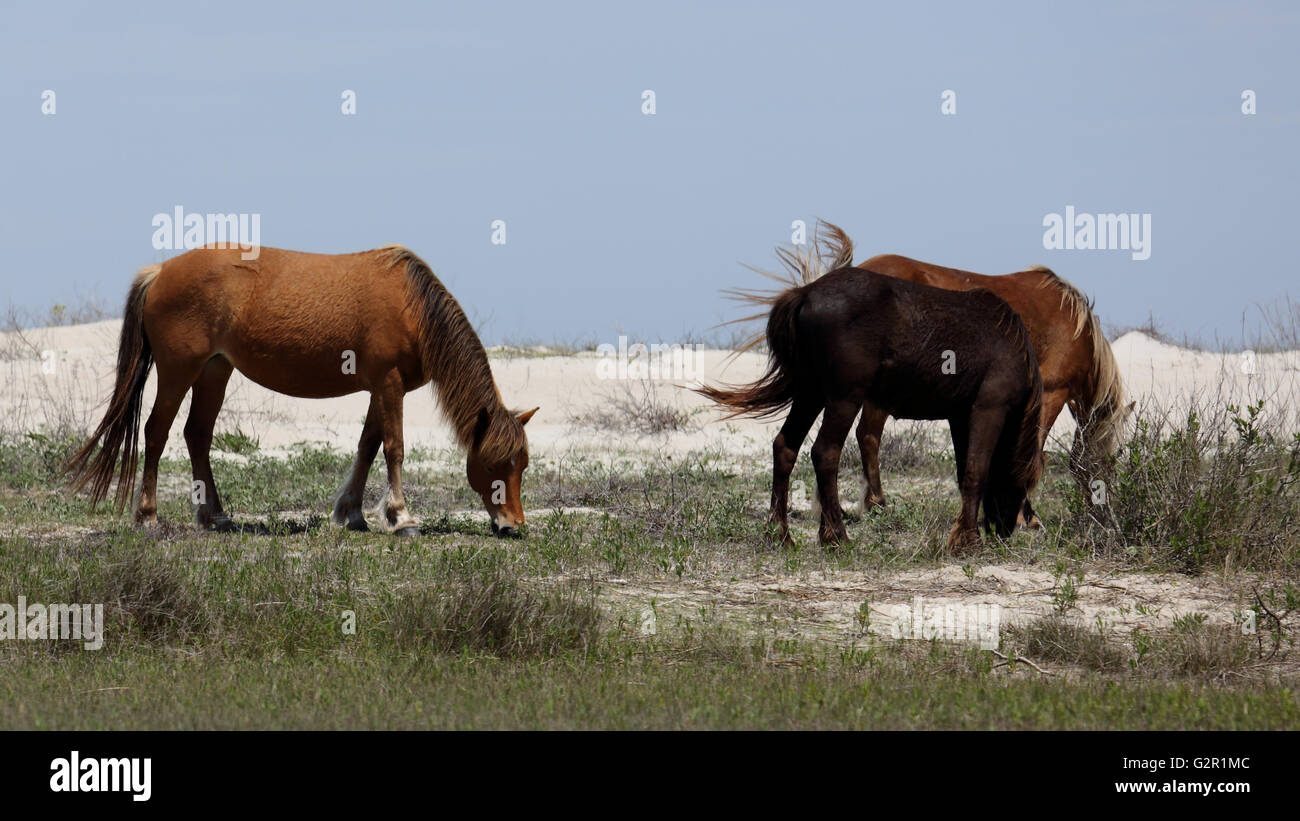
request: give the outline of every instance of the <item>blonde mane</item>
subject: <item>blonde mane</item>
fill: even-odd
[[[1061,307],[1069,310],[1075,322],[1074,339],[1078,339],[1086,328],[1090,333],[1093,351],[1090,377],[1093,388],[1091,407],[1087,409],[1087,419],[1078,419],[1079,424],[1088,429],[1090,444],[1099,453],[1110,454],[1117,450],[1122,416],[1119,412],[1124,400],[1124,391],[1118,365],[1100,322],[1093,309],[1093,303],[1073,285],[1046,266],[1036,265],[1025,270],[1041,273],[1044,277],[1038,288],[1056,288],[1060,292]]]

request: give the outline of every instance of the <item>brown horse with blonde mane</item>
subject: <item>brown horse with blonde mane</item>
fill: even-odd
[[[818,541],[831,546],[848,538],[838,492],[838,469],[843,444],[864,402],[903,418],[949,421],[962,506],[949,534],[949,548],[960,552],[980,545],[976,514],[983,508],[986,528],[1004,538],[1014,531],[1019,513],[1041,470],[1039,423],[1042,389],[1037,361],[1023,322],[1005,301],[988,291],[959,293],[852,269],[852,242],[838,227],[827,225],[828,240],[816,237],[812,252],[778,251],[790,274],[784,289],[776,292],[732,291],[743,300],[766,308],[766,331],[745,347],[767,340],[768,371],[754,383],[740,386],[703,386],[697,391],[737,416],[768,417],[790,409],[774,443],[770,524],[781,541],[790,542],[787,518],[789,479],[801,445],[819,415],[823,422],[811,449],[817,484],[814,514],[819,520]]]
[[[1089,485],[1094,478],[1104,474],[1110,457],[1118,446],[1119,433],[1132,405],[1125,407],[1119,368],[1090,302],[1075,287],[1046,267],[1037,266],[1015,273],[991,276],[940,266],[891,254],[872,257],[856,267],[876,274],[953,291],[989,290],[1013,308],[1027,327],[1038,361],[1044,388],[1040,428],[1043,444],[1062,408],[1068,406],[1077,424],[1069,465],[1086,500],[1091,496]],[[862,511],[885,504],[879,471],[880,438],[889,412],[867,401],[856,431],[864,469]],[[1042,527],[1027,498],[1020,519],[1029,527]]]
[[[334,502],[332,520],[353,530],[368,530],[361,506],[366,477],[381,444],[387,468],[387,488],[378,508],[381,529],[406,536],[420,532],[402,496],[401,467],[404,455],[402,419],[404,394],[432,382],[441,406],[467,456],[467,481],[482,499],[496,535],[514,535],[524,522],[520,483],[529,458],[524,426],[537,409],[517,414],[503,405],[483,346],[458,303],[418,255],[399,245],[359,253],[327,255],[263,248],[256,259],[244,259],[239,248],[200,248],[140,271],[128,292],[118,351],[116,382],[106,413],[90,440],[70,459],[67,468],[77,489],[89,486],[93,505],[107,496],[115,473],[117,509],[123,509],[135,486],[138,429],[148,371],[157,366],[157,394],[144,430],[144,469],[134,516],[135,523],[157,523],[157,469],[173,420],[186,393],[193,392],[184,432],[192,464],[199,525],[215,529],[232,528],[214,483],[209,457],[215,422],[233,369],[268,389],[296,397],[325,398],[367,390],[371,398],[351,473]]]

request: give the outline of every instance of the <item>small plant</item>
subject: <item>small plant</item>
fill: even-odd
[[[869,631],[871,616],[870,600],[860,603],[855,616],[855,621],[861,635],[867,635]]]
[[[219,451],[247,456],[257,452],[260,448],[260,443],[258,439],[245,433],[239,426],[232,430],[218,433],[213,436],[212,447]]]
[[[1065,559],[1061,559],[1057,562],[1054,574],[1056,578],[1056,583],[1052,595],[1053,604],[1057,614],[1062,614],[1076,606],[1079,598],[1079,593],[1076,581],[1083,582],[1084,574],[1081,569],[1072,574]]]

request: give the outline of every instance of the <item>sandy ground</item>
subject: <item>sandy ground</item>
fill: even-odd
[[[637,620],[664,623],[679,615],[690,617],[706,613],[738,621],[777,635],[799,636],[837,642],[856,637],[926,639],[924,624],[950,624],[935,637],[979,643],[978,626],[993,623],[997,629],[1024,625],[1058,611],[1055,595],[1060,581],[1044,568],[1015,564],[967,568],[952,564],[934,568],[911,568],[884,574],[855,571],[813,572],[796,575],[745,576],[648,583],[621,579],[607,580],[605,598]],[[1071,576],[1078,597],[1063,613],[1070,619],[1126,642],[1134,631],[1169,630],[1176,618],[1201,613],[1209,624],[1242,626],[1252,602],[1250,580],[1238,578],[1229,584],[1218,578],[1134,573],[1091,567],[1081,581]]]
[[[612,452],[634,459],[715,448],[756,466],[764,466],[778,422],[721,421],[704,400],[683,387],[703,381],[739,383],[753,379],[763,371],[763,356],[710,350],[699,352],[696,370],[682,378],[654,382],[606,378],[611,364],[596,353],[551,356],[544,351],[492,350],[491,363],[503,397],[512,407],[542,407],[527,429],[534,459]],[[804,634],[841,637],[860,631],[889,635],[903,610],[925,608],[998,606],[1004,626],[1051,613],[1056,580],[1043,568],[1007,565],[969,569],[953,564],[870,576],[854,572],[684,580],[650,584],[614,579],[605,587],[611,603],[644,612],[652,600],[669,611],[729,610]],[[27,431],[65,419],[81,424],[96,422],[111,388],[119,321],[0,335],[0,370],[11,389],[0,396],[0,425]],[[1179,417],[1194,403],[1243,405],[1265,397],[1267,414],[1278,408],[1300,409],[1300,353],[1220,354],[1184,350],[1133,332],[1112,343],[1130,397],[1146,408],[1156,405]],[[1127,573],[1089,567],[1073,614],[1086,622],[1127,632],[1167,627],[1176,616],[1199,611],[1215,622],[1229,622],[1243,605],[1251,581]],[[325,400],[303,400],[275,394],[235,374],[217,430],[243,429],[271,453],[303,440],[349,449],[359,436],[368,398],[364,393]],[[584,424],[580,418],[628,391],[636,395],[653,388],[656,398],[692,413],[690,429],[666,435],[638,435]],[[438,411],[430,388],[408,394],[405,414],[407,446],[452,447],[452,438]],[[1052,435],[1068,442],[1074,424],[1067,411],[1059,418]],[[182,411],[172,431],[169,450],[183,449]],[[795,491],[792,507],[806,508],[807,497]],[[1277,420],[1294,431],[1296,418]]]

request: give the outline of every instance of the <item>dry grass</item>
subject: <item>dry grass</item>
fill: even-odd
[[[643,435],[653,435],[684,431],[692,427],[692,414],[673,403],[668,397],[668,391],[662,388],[658,381],[648,380],[621,380],[593,405],[584,412],[571,416],[570,421],[578,426]]]
[[[393,614],[394,636],[399,646],[445,654],[487,655],[516,659],[546,657],[570,651],[586,651],[596,638],[602,622],[602,612],[596,603],[593,589],[531,589],[516,579],[499,571],[474,574],[433,587],[426,587],[402,597]]]
[[[1037,660],[1047,661],[1081,667],[1091,670],[1113,672],[1123,670],[1127,665],[1129,655],[1093,626],[1084,624],[1061,614],[1051,614],[1033,622],[1024,632],[1025,654]]]

